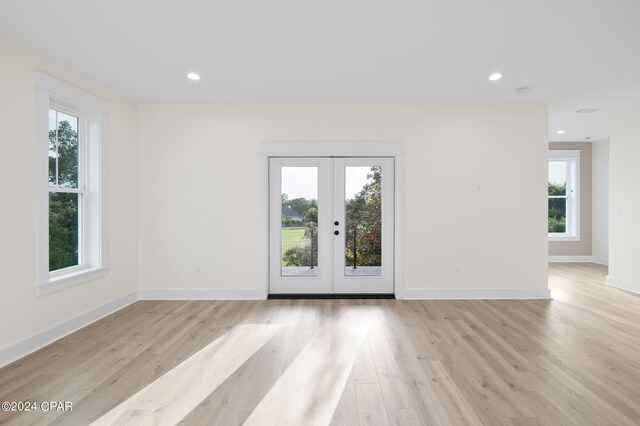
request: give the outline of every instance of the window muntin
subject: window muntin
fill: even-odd
[[[550,239],[579,240],[579,159],[580,151],[572,150],[570,151],[550,151],[549,155],[548,180],[548,233]]]

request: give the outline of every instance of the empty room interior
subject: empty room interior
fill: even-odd
[[[0,219],[0,425],[640,425],[640,11],[638,0],[423,0],[262,0],[136,0],[0,0],[0,174],[3,184]]]

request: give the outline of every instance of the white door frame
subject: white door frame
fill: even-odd
[[[394,244],[394,293],[397,299],[404,299],[403,262],[403,250],[404,242],[403,238],[404,176],[403,164],[404,160],[404,144],[396,142],[263,142],[259,144],[260,166],[261,170],[260,201],[261,208],[260,229],[261,264],[260,269],[260,290],[265,300],[269,293],[269,244],[269,157],[394,157],[394,193],[395,197]]]

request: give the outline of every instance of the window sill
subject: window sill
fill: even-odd
[[[559,235],[551,235],[551,233],[548,237],[548,241],[553,242],[559,242],[563,241],[568,242],[576,242],[581,240],[581,236],[573,236],[565,235],[567,236]]]
[[[51,278],[49,282],[36,287],[36,292],[38,296],[46,295],[52,293],[71,287],[98,279],[107,276],[107,268],[95,268],[93,269],[86,269],[79,271],[75,271],[71,273]]]

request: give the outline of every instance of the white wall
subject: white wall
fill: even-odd
[[[0,320],[0,349],[136,290],[137,286],[137,183],[136,108],[134,104],[75,72],[0,37],[0,118],[2,125],[2,136],[0,140],[0,179],[2,186],[0,213]],[[36,279],[36,109],[35,71],[42,71],[109,101],[108,149],[109,255],[110,283],[105,279],[67,289],[48,295],[37,297],[35,287]]]
[[[260,166],[258,148],[259,141],[400,141],[405,143],[405,288],[547,289],[547,235],[546,231],[547,109],[543,106],[237,106],[141,105],[139,109],[139,172],[140,284],[143,289],[197,288],[254,289],[260,284]],[[477,193],[478,185],[489,186],[488,194]],[[455,273],[455,265],[462,265],[462,274]],[[196,265],[202,265],[202,274],[196,274]]]
[[[640,216],[640,110],[617,117],[611,122],[609,146],[610,164],[610,171],[609,194],[610,198],[609,221],[609,276],[606,280],[611,284],[635,291],[640,293],[640,227],[638,223]]]
[[[0,211],[0,320],[0,350],[128,294],[142,288],[204,288],[257,289],[260,282],[260,176],[258,141],[401,141],[405,143],[405,282],[407,288],[546,289],[546,204],[547,112],[544,106],[178,106],[148,105],[138,106],[83,75],[5,39],[0,39],[0,115],[2,122],[0,177],[3,183]],[[36,296],[36,164],[35,71],[42,71],[109,101],[108,183],[109,265],[110,277],[43,296]],[[490,187],[487,195],[476,192],[479,184]],[[462,273],[455,274],[455,265],[462,265]],[[196,274],[195,265],[202,266],[202,274]]]
[[[609,141],[598,141],[592,143],[592,255],[595,261],[603,264],[607,264],[609,255],[608,251],[609,225],[608,221],[609,217],[608,213],[609,207]]]

